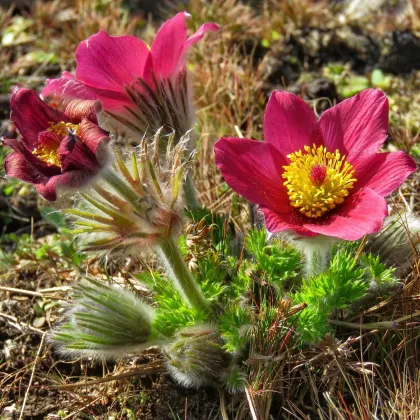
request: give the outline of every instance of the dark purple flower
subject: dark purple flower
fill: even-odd
[[[107,159],[107,150],[106,146],[109,141],[108,133],[103,130],[97,125],[96,110],[100,109],[100,101],[73,100],[67,106],[64,112],[59,111],[49,106],[32,90],[20,88],[13,95],[11,99],[11,119],[15,124],[21,135],[21,140],[2,138],[3,144],[12,148],[14,152],[7,156],[4,166],[7,176],[16,178],[34,184],[39,193],[46,199],[50,201],[55,201],[57,197],[57,188],[78,188],[90,181],[104,165]]]

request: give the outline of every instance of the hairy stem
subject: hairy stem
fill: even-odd
[[[328,257],[328,250],[321,248],[313,247],[309,246],[304,249],[305,261],[305,272],[306,276],[310,277],[314,277],[326,270],[327,265]]]
[[[191,306],[203,311],[208,312],[210,311],[210,304],[204,296],[199,286],[185,263],[183,257],[174,241],[170,236],[161,241],[158,247],[159,254],[165,265],[168,274],[174,282],[179,291]]]
[[[187,205],[190,210],[194,210],[199,208],[199,204],[196,196],[196,192],[193,184],[192,177],[192,176],[189,172],[184,180],[183,187],[185,201]]]

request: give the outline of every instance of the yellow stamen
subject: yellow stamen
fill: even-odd
[[[40,146],[33,150],[32,154],[36,156],[41,160],[48,164],[49,165],[54,165],[60,167],[61,167],[61,163],[58,154],[58,146],[57,146],[53,144],[50,145]]]
[[[69,129],[73,131],[77,136],[79,133],[79,125],[77,124],[68,123],[61,121],[62,122],[55,123],[51,122],[49,123],[50,127],[47,131],[51,132],[55,134],[57,138],[57,142],[52,142],[48,144],[40,145],[32,151],[32,154],[36,156],[41,160],[50,165],[61,167],[61,163],[58,154],[58,149],[60,144],[62,140],[68,133]]]
[[[284,183],[287,189],[291,205],[296,208],[304,215],[311,218],[318,218],[330,211],[343,202],[349,194],[348,190],[352,188],[356,180],[353,176],[354,172],[353,166],[349,163],[345,161],[345,155],[341,156],[340,151],[330,152],[323,146],[316,147],[315,143],[312,147],[306,145],[303,150],[299,150],[289,155],[290,163],[288,166],[284,166],[284,172],[282,177],[286,179]]]
[[[79,124],[67,123],[63,121],[61,121],[57,123],[49,122],[50,128],[47,130],[54,133],[59,137],[65,137],[68,133],[68,129],[71,129],[77,136],[79,133]]]

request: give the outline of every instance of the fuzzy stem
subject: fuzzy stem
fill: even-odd
[[[185,263],[183,257],[174,241],[170,236],[161,241],[158,246],[160,256],[164,262],[168,274],[172,279],[178,289],[185,298],[189,304],[193,307],[206,312],[210,312],[210,305],[204,296],[199,286]]]
[[[190,210],[195,210],[199,208],[199,204],[196,196],[196,192],[192,181],[192,177],[190,173],[188,173],[183,184],[183,188],[185,201],[187,205]]]
[[[304,268],[305,270],[305,275],[308,277],[314,277],[325,271],[326,267],[327,267],[328,255],[329,248],[318,247],[312,246],[308,246],[304,248],[305,262]]]

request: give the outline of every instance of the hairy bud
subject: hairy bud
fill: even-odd
[[[159,152],[160,139],[162,135],[158,130],[151,144],[144,140],[137,151],[132,153],[131,162],[125,162],[117,150],[114,151],[114,166],[112,170],[104,171],[100,180],[88,193],[84,194],[74,209],[63,210],[73,216],[75,228],[73,232],[79,236],[85,251],[95,252],[105,254],[133,254],[144,248],[149,247],[176,234],[180,225],[183,209],[182,181],[189,161],[185,156],[184,140],[173,146],[173,135],[169,140],[165,156]]]
[[[224,377],[229,363],[229,357],[223,348],[223,343],[219,331],[214,327],[207,325],[186,328],[177,332],[172,343],[164,348],[167,356],[167,366],[172,376],[181,384],[188,387],[197,387],[217,383]]]
[[[113,287],[105,285],[92,279],[88,279],[75,287],[76,295],[76,301],[68,311],[66,315],[67,321],[59,326],[50,336],[49,340],[60,353],[65,356],[85,356],[99,359],[103,358],[114,359],[125,355],[136,354],[157,343],[150,341],[152,323],[154,316],[154,310],[147,304],[133,294],[117,286]]]

